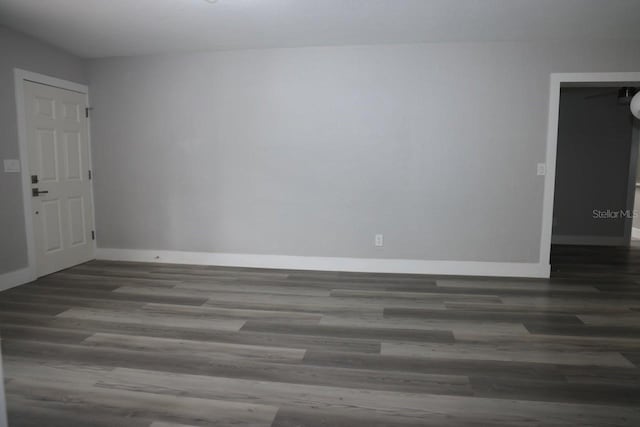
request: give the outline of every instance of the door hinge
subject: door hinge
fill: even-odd
[[[85,117],[88,118],[89,118],[89,114],[90,110],[94,109],[91,107],[86,107],[85,110]]]
[[[91,180],[92,180],[92,171],[90,170],[88,170],[88,179]]]
[[[92,230],[91,233],[92,240],[95,240],[95,230]]]

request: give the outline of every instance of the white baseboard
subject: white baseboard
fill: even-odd
[[[455,261],[437,261],[394,259],[378,259],[331,257],[319,257],[217,253],[147,250],[97,248],[96,259],[107,260],[203,265],[304,270],[338,271],[359,272],[440,275],[487,276],[548,278],[550,274],[550,264],[534,263],[518,263]]]
[[[0,292],[28,282],[32,281],[36,278],[34,274],[28,267],[24,269],[18,270],[0,275]]]
[[[619,237],[615,236],[584,236],[562,235],[552,236],[552,244],[569,245],[605,246],[628,246],[628,240],[622,236]]]

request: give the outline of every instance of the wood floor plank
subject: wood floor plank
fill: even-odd
[[[494,378],[484,375],[471,376],[474,395],[483,397],[554,402],[559,400],[573,403],[624,406],[638,407],[640,403],[640,384],[584,383],[551,383],[544,381],[529,380],[525,381],[509,378]]]
[[[419,308],[444,308],[443,300],[426,300],[422,301],[386,298],[335,297],[316,297],[293,295],[255,295],[244,293],[215,293],[217,294],[208,300],[205,305],[235,304],[249,308],[251,304],[255,304],[255,308],[267,309],[265,307],[279,308],[286,311],[300,311],[320,313],[345,312],[345,313],[375,310],[381,312],[384,307],[392,307],[397,306]]]
[[[488,335],[521,334],[528,334],[529,332],[521,322],[511,322],[464,320],[426,319],[421,319],[383,318],[385,316],[364,314],[365,315],[355,316],[350,313],[345,315],[324,315],[320,321],[320,325],[325,326],[387,329],[434,331],[449,331],[453,334],[462,333],[480,333]]]
[[[457,359],[423,358],[356,353],[310,350],[305,354],[304,363],[313,366],[327,366],[369,370],[398,371],[431,374],[443,374],[463,376],[471,376],[479,372],[496,377],[502,377],[524,379],[536,379],[554,382],[566,382],[564,366],[553,364],[544,364],[525,362],[467,359]],[[631,371],[627,369],[626,373],[630,375]]]
[[[294,291],[289,294],[252,293],[229,291],[211,292],[200,290],[178,288],[155,290],[136,287],[122,287],[112,293],[120,295],[130,295],[139,298],[143,298],[148,295],[153,295],[157,298],[173,298],[194,299],[199,301],[203,298],[207,298],[206,305],[225,306],[236,303],[238,307],[265,309],[269,307],[286,311],[300,311],[324,313],[328,311],[339,311],[343,312],[358,311],[365,309],[381,309],[386,306],[392,307],[396,304],[412,307],[432,307],[439,308],[443,307],[443,301],[435,299],[430,301],[422,301],[387,298],[367,298],[353,297],[343,298],[332,296],[298,295]],[[489,300],[495,301],[495,297]],[[252,303],[257,305],[250,307]]]
[[[456,419],[452,417],[446,420],[441,417],[426,416],[419,420],[413,419],[402,419],[398,417],[380,414],[369,414],[355,413],[346,409],[334,409],[327,411],[322,408],[307,408],[285,407],[279,410],[273,422],[272,427],[384,427],[394,426],[399,427],[439,427],[443,426],[447,427],[456,426],[492,427],[492,424],[487,424],[486,420],[474,422],[468,419]],[[503,426],[505,424],[495,424]]]
[[[93,334],[87,331],[83,331],[62,329],[48,328],[29,326],[15,325],[2,323],[0,326],[0,335],[3,340],[24,340],[70,344],[80,343]]]
[[[485,344],[492,345],[497,349],[508,348],[526,350],[543,350],[547,348],[553,348],[559,351],[576,352],[576,351],[595,352],[607,351],[614,352],[640,351],[640,340],[632,338],[626,337],[576,336],[548,335],[540,334],[518,335],[490,335],[471,333],[455,333],[456,342],[462,343]]]
[[[168,422],[160,421],[155,421],[151,423],[149,427],[199,427],[192,424],[190,425],[179,423]]]
[[[557,347],[549,345],[542,349],[535,350],[531,349],[501,348],[492,345],[455,343],[456,344],[424,343],[390,343],[382,342],[381,355],[413,357],[449,359],[491,360],[575,365],[591,366],[634,367],[622,354],[615,352],[600,352],[576,351],[568,352],[564,346]]]
[[[218,294],[213,298],[209,299],[203,306],[253,310],[297,312],[319,314],[349,314],[361,312],[370,313],[377,313],[381,315],[385,306],[394,306],[393,303],[387,303],[372,301],[367,301],[363,303],[359,301],[347,301],[331,298],[311,298],[287,296],[282,298],[263,298],[251,295],[233,293],[235,294]],[[443,308],[443,304],[439,302],[420,304],[420,307],[424,307]]]
[[[232,283],[190,282],[184,282],[175,286],[175,289],[200,291],[215,297],[216,292],[229,292],[259,294],[284,295],[294,295],[309,296],[328,297],[331,291],[324,289],[320,289],[312,287],[296,286],[282,286],[278,284],[264,284],[254,285],[241,281],[236,281]]]
[[[58,306],[50,304],[42,304],[27,302],[17,302],[4,300],[0,302],[0,311],[5,312],[11,312],[18,313],[27,311],[28,312],[37,313],[47,315],[56,315],[68,309],[68,306]]]
[[[610,368],[603,369],[596,367],[590,367],[587,371],[582,367],[578,369],[570,367],[563,367],[564,375],[569,383],[579,384],[584,388],[588,389],[594,384],[614,385],[623,386],[629,386],[634,387],[640,384],[640,374],[637,369],[620,369],[614,370]]]
[[[577,284],[551,283],[547,280],[537,279],[539,280],[523,279],[493,279],[489,280],[483,279],[438,279],[436,282],[438,287],[445,288],[478,289],[488,290],[496,292],[501,292],[505,290],[513,290],[522,291],[527,290],[543,292],[556,291],[585,292],[600,292],[594,285]]]
[[[453,342],[453,336],[451,332],[440,330],[419,330],[415,329],[383,328],[353,326],[348,324],[340,325],[313,325],[291,324],[272,322],[265,322],[247,321],[242,328],[243,331],[263,332],[287,334],[300,335],[308,335],[327,336],[359,339],[357,338],[388,340],[430,341],[443,342]]]
[[[54,275],[50,275],[43,279],[87,284],[94,285],[103,283],[110,284],[116,283],[119,284],[148,286],[159,287],[171,287],[181,283],[183,281],[172,278],[168,279],[141,277],[135,273],[125,277],[111,277],[108,273],[113,270],[103,270],[96,271],[92,270],[88,271],[83,271],[81,265],[72,269],[59,272]]]
[[[142,310],[136,312],[85,308],[72,308],[57,315],[57,317],[84,320],[98,320],[116,323],[122,323],[139,324],[143,325],[150,324],[158,326],[172,326],[189,328],[215,329],[219,330],[236,331],[240,329],[245,322],[244,320],[220,318],[196,318],[185,316],[177,316],[169,317],[160,315],[156,315]]]
[[[8,422],[11,427],[89,427],[149,427],[150,420],[139,417],[132,417],[127,414],[115,413],[93,407],[88,407],[64,402],[40,401],[12,396],[9,401]]]
[[[590,314],[629,313],[631,309],[623,306],[607,305],[601,305],[595,306],[591,305],[567,303],[567,304],[559,304],[551,303],[544,305],[533,305],[522,303],[488,303],[466,302],[447,302],[443,305],[445,309],[459,311],[463,312],[467,310],[499,313],[504,312],[516,312],[524,314],[528,313],[541,315],[548,314],[563,314],[567,315]]]
[[[159,295],[153,291],[136,293],[122,293],[89,289],[85,289],[51,288],[42,286],[36,289],[28,288],[23,289],[17,288],[19,291],[14,292],[27,292],[30,294],[36,293],[40,295],[67,296],[95,299],[111,300],[118,301],[139,301],[147,303],[161,303],[170,304],[193,305],[199,306],[205,303],[208,299],[203,297],[185,296]]]
[[[30,292],[5,294],[0,292],[0,300],[3,301],[21,303],[32,303],[44,305],[51,305],[53,310],[57,307],[65,307],[63,311],[69,308],[76,307],[104,308],[108,309],[135,310],[145,305],[145,302],[116,301],[90,298],[84,298],[72,296],[39,295],[37,292],[30,291]],[[32,314],[32,311],[27,312]]]
[[[185,316],[199,318],[214,318],[218,319],[222,318],[247,320],[252,319],[281,322],[292,321],[290,322],[315,324],[319,323],[322,316],[320,314],[301,312],[289,312],[281,310],[264,310],[233,308],[226,308],[210,306],[187,306],[167,304],[159,304],[151,303],[143,306],[141,310],[154,314],[169,316]]]
[[[181,281],[156,279],[138,278],[134,277],[118,278],[105,277],[97,275],[89,275],[67,274],[58,276],[56,272],[56,275],[51,275],[32,283],[27,286],[29,288],[38,288],[42,287],[49,288],[80,289],[103,291],[112,291],[119,287],[125,286],[151,288],[171,288],[182,283]]]
[[[84,339],[82,344],[97,347],[110,347],[137,351],[171,353],[177,358],[187,355],[194,355],[206,358],[230,358],[246,358],[276,362],[297,362],[302,360],[306,350],[302,349],[253,345],[233,344],[191,340],[150,337],[102,333],[96,333]]]
[[[555,324],[583,324],[580,317],[575,315],[537,312],[539,313],[524,313],[516,311],[505,311],[491,312],[479,310],[467,309],[463,311],[447,310],[396,308],[385,308],[383,313],[385,318],[390,319],[398,318],[417,319],[434,319],[457,320],[498,321],[520,323],[526,321],[548,322]]]
[[[43,288],[48,289],[56,289],[60,288],[65,290],[84,289],[91,289],[99,291],[105,291],[109,292],[114,290],[123,285],[121,284],[115,284],[114,282],[101,280],[90,279],[71,280],[63,278],[59,278],[56,276],[47,276],[46,278],[34,282],[23,288],[19,288],[19,290],[23,290],[30,289],[28,290],[38,291]]]
[[[435,281],[413,281],[409,282],[403,281],[364,281],[360,280],[356,281],[337,280],[313,280],[293,279],[289,277],[283,279],[263,278],[254,278],[236,277],[232,275],[219,280],[234,282],[255,286],[268,285],[309,288],[328,290],[339,289],[369,290],[392,291],[421,292],[427,292],[436,286]],[[186,279],[185,283],[191,282]]]
[[[631,307],[640,305],[640,300],[633,298],[629,298],[629,295],[610,297],[602,294],[599,298],[584,298],[579,296],[550,298],[543,296],[502,296],[501,301],[506,305],[527,305],[538,310],[549,308],[563,308],[569,306],[577,307],[575,312],[579,313],[585,310],[592,311],[616,309],[619,310],[629,310]]]
[[[630,312],[600,314],[583,314],[577,315],[584,324],[594,326],[609,326],[614,327],[619,326],[640,328],[640,312],[628,311]]]
[[[572,336],[618,337],[624,337],[633,338],[640,337],[640,325],[634,327],[630,326],[602,326],[580,325],[564,325],[544,323],[540,323],[532,321],[529,321],[524,323],[524,325],[530,333],[537,334],[559,335]]]
[[[498,303],[502,300],[496,295],[481,295],[443,292],[435,292],[435,288],[429,292],[412,292],[368,290],[340,289],[335,289],[331,291],[331,296],[347,298],[353,297],[360,298],[388,299],[417,301],[466,301],[489,302]]]

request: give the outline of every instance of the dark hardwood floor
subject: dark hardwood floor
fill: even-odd
[[[243,269],[93,261],[40,279],[34,282],[0,293],[0,325],[10,426],[146,426],[158,427],[213,426],[335,427],[430,426],[640,426],[640,249],[556,247],[553,251],[553,278],[546,280],[439,277]]]

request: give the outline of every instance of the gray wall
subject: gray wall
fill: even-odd
[[[639,44],[561,45],[496,43],[492,44],[437,44],[230,51],[96,60],[90,62],[90,84],[94,114],[92,119],[98,247],[238,253],[473,261],[538,262],[542,211],[543,177],[536,176],[536,163],[544,161],[550,72],[640,71]],[[374,233],[385,233],[385,248],[374,248]]]
[[[575,238],[580,237],[580,242],[597,244],[602,242],[601,237],[625,239],[625,218],[594,218],[594,211],[622,211],[634,208],[626,205],[629,188],[629,170],[632,142],[633,117],[627,105],[618,105],[616,88],[564,88],[561,92],[557,157],[553,233],[555,242],[562,243],[565,237]]]
[[[81,83],[87,83],[86,65],[83,60],[21,34],[0,26],[0,159],[19,158],[19,149],[14,88],[13,68],[19,68]],[[27,255],[23,205],[20,174],[5,174],[0,160],[0,274],[27,267]]]

